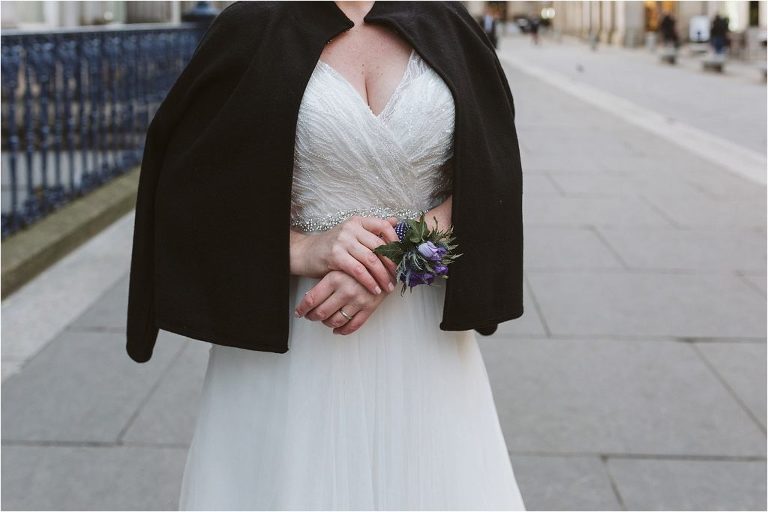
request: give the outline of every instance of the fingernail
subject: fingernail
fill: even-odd
[[[389,284],[388,282],[388,289],[390,292],[394,290],[394,284],[390,282]]]
[[[376,286],[375,289],[376,294],[380,294],[382,290],[381,289],[379,286]]]
[[[299,310],[295,310],[295,315],[296,317],[300,317],[301,316]]]

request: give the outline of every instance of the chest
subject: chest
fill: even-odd
[[[380,111],[375,113],[345,76],[321,59],[316,63],[302,97],[296,128],[296,141],[297,155],[311,157],[316,160],[324,156],[334,161],[338,158],[327,148],[335,148],[346,153],[360,155],[356,163],[361,169],[382,167],[391,170],[429,167],[443,161],[452,148],[455,125],[455,106],[451,91],[442,78],[413,50],[410,55],[404,73]],[[338,161],[339,166],[349,162]]]

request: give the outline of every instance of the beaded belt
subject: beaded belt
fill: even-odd
[[[395,208],[374,206],[376,207],[341,210],[330,214],[291,219],[291,227],[297,228],[304,232],[323,231],[330,229],[354,215],[365,216],[371,216],[383,218],[392,217],[396,217],[400,219],[417,219],[428,210],[421,210],[406,208]]]

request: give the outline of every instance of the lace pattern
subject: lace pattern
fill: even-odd
[[[319,60],[307,85],[300,108],[297,126],[292,184],[291,227],[303,232],[322,231],[331,228],[352,215],[395,216],[402,218],[414,218],[443,202],[452,190],[453,137],[455,122],[454,104],[450,90],[438,75],[413,49],[404,74],[381,113],[375,115],[354,87],[330,65]]]

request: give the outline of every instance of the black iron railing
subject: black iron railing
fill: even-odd
[[[0,169],[2,173],[2,238],[33,223],[63,205],[138,165],[142,156],[146,129],[156,109],[194,51],[206,25],[193,23],[129,25],[125,28],[90,27],[42,32],[2,30],[2,151]]]

